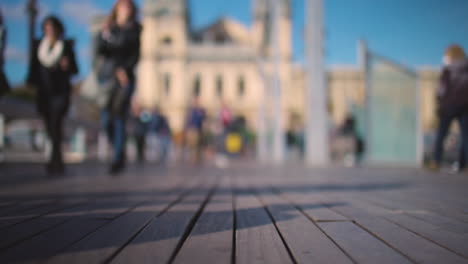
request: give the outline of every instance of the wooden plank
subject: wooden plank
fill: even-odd
[[[8,216],[10,217],[15,216],[19,216],[25,214],[30,210],[33,210],[37,208],[44,207],[51,205],[57,202],[56,200],[31,200],[33,201],[24,202],[17,204],[14,206],[6,208],[0,212],[0,217],[4,217]]]
[[[394,223],[399,225],[399,226],[408,230],[435,243],[460,255],[468,259],[468,237],[457,233],[449,232],[431,224],[409,216],[402,214],[393,214],[385,217],[385,218]]]
[[[7,257],[9,252],[25,250],[25,252],[30,252],[32,256],[45,256],[49,257],[77,241],[88,234],[87,230],[92,230],[95,225],[99,223],[105,223],[120,216],[130,209],[148,200],[146,196],[140,199],[134,199],[126,193],[122,193],[118,196],[114,196],[110,199],[99,200],[79,207],[64,210],[35,219],[29,222],[17,225],[0,233],[4,238],[0,244],[4,248],[9,248],[13,245],[18,245],[4,253]],[[173,188],[179,189],[177,185],[180,181],[175,181],[171,183],[162,184],[154,191],[167,191]],[[157,196],[151,202],[165,204],[170,203],[164,198]],[[47,246],[43,245],[43,241],[48,241]],[[85,223],[90,223],[90,226],[85,226]],[[172,187],[165,190],[164,187]],[[80,229],[82,231],[80,236]]]
[[[264,202],[275,221],[278,228],[285,240],[296,260],[300,263],[353,263],[351,259],[328,237],[322,231],[318,226],[306,217],[298,210],[272,192],[261,192],[261,200]],[[307,207],[304,204],[302,206]]]
[[[358,226],[351,222],[323,222],[318,225],[339,245],[358,263],[377,263],[381,264],[392,263],[412,263],[407,258],[385,244]]]
[[[77,217],[49,231],[25,241],[19,246],[10,248],[4,251],[0,252],[0,262],[5,263],[29,262],[34,263],[42,262],[47,259],[52,257],[69,245],[74,243],[105,225],[109,221],[105,220],[89,219]]]
[[[57,256],[51,259],[49,263],[100,263],[108,258],[121,247],[151,219],[167,206],[166,204],[163,205],[159,204],[155,205],[149,204],[138,206],[138,207],[130,211],[101,228],[72,246],[66,249]]]
[[[107,260],[130,240],[135,235],[151,221],[175,202],[177,202],[187,189],[178,186],[175,191],[166,197],[165,201],[161,202],[154,198],[144,202],[135,208],[131,209],[121,216],[113,220],[103,227],[70,246],[66,248],[58,255],[49,260],[50,263],[100,263]],[[189,179],[183,187],[191,188],[196,181]]]
[[[334,207],[334,209],[347,216],[354,218],[358,225],[372,233],[373,235],[378,237],[389,245],[410,258],[412,260],[417,263],[468,263],[468,259],[462,257],[423,238],[384,219],[370,214],[363,210],[351,205]]]
[[[210,201],[195,225],[192,231],[176,257],[173,263],[210,263],[215,259],[217,263],[231,263],[233,251],[233,237],[234,217],[233,208],[232,191],[225,177],[218,190]]]
[[[427,222],[418,219],[397,211],[393,211],[383,207],[380,207],[374,204],[360,200],[353,200],[352,204],[354,208],[358,208],[368,213],[387,220],[410,232],[415,234],[440,246],[460,256],[467,258],[468,246],[466,242],[468,239],[466,236],[448,231]]]
[[[74,202],[60,202],[56,203],[46,206],[37,207],[27,211],[22,214],[14,216],[6,216],[0,217],[0,230],[11,227],[11,226],[28,221],[47,214],[66,209],[75,207],[85,202],[86,201],[78,202],[72,201]]]
[[[236,193],[235,201],[236,219],[236,263],[294,263],[291,258],[276,229],[264,208],[255,196],[244,191],[242,194]]]
[[[0,242],[0,249],[8,248],[24,240],[41,234],[46,231],[57,227],[69,221],[75,217],[80,217],[90,219],[105,219],[114,218],[120,215],[130,208],[135,206],[137,204],[135,201],[131,202],[122,200],[123,201],[116,201],[115,208],[109,209],[102,209],[109,205],[108,203],[104,204],[96,203],[87,204],[79,207],[69,209],[32,220],[1,231],[0,234],[3,238]]]
[[[447,204],[443,206],[439,205],[433,205],[432,199],[429,199],[423,202],[412,197],[404,196],[404,198],[400,197],[395,197],[388,195],[371,200],[371,202],[385,207],[389,209],[410,215],[421,220],[438,226],[449,231],[460,233],[468,233],[468,217],[464,217],[461,213],[454,210],[449,209],[451,205]],[[442,206],[445,209],[441,209]]]
[[[350,221],[350,219],[331,210],[328,208],[344,204],[341,202],[325,202],[318,196],[314,194],[301,194],[289,193],[281,192],[281,195],[285,197],[299,207],[300,207],[303,212],[316,222],[339,221]]]
[[[179,203],[175,205],[162,215],[154,219],[132,239],[128,245],[124,248],[112,259],[112,263],[166,263],[170,261],[178,247],[181,245],[182,241],[196,219],[197,215],[201,212],[202,207],[207,200],[212,184],[205,183],[204,185],[196,189]]]

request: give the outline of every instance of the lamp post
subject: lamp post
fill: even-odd
[[[28,18],[28,36],[29,54],[29,59],[31,58],[32,54],[33,43],[36,35],[35,29],[36,21],[38,13],[37,0],[28,0],[26,7],[26,11]]]
[[[323,23],[324,15],[323,0],[306,0],[306,7],[305,44],[307,83],[306,90],[306,163],[310,166],[327,166],[329,163],[329,144],[328,125],[327,96],[325,80],[323,34]]]

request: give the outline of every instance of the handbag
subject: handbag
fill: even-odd
[[[108,105],[114,92],[118,85],[117,81],[113,73],[114,71],[114,63],[110,61],[106,61],[105,59],[100,58],[96,61],[95,65],[88,76],[85,79],[82,84],[80,91],[81,96],[87,100],[92,102],[102,108]]]

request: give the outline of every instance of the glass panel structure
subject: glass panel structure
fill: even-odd
[[[367,159],[371,164],[419,165],[419,142],[420,136],[419,117],[419,96],[418,77],[416,73],[384,58],[374,54],[368,54],[367,69],[367,103],[366,108],[367,122],[365,131]]]

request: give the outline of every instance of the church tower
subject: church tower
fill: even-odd
[[[186,0],[144,0],[143,7],[143,28],[141,46],[141,55],[138,73],[138,98],[144,107],[149,108],[153,108],[159,106],[164,110],[171,113],[177,111],[174,109],[166,109],[166,107],[182,107],[185,102],[184,94],[183,90],[185,81],[184,77],[186,56],[189,39],[189,21]]]

